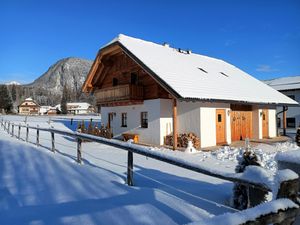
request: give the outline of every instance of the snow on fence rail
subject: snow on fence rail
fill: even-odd
[[[148,157],[170,164],[196,172],[217,178],[233,182],[242,184],[246,186],[265,191],[269,191],[273,192],[273,199],[279,199],[286,198],[295,203],[294,205],[291,204],[279,206],[275,213],[274,210],[265,214],[259,214],[259,210],[254,212],[258,212],[256,217],[251,213],[252,217],[248,220],[246,222],[250,224],[261,224],[256,222],[251,223],[251,218],[257,220],[261,219],[262,222],[267,221],[271,223],[286,224],[286,221],[293,221],[299,210],[298,190],[299,186],[298,175],[290,170],[284,170],[278,171],[277,175],[270,177],[263,168],[255,166],[249,166],[244,173],[225,173],[221,171],[215,170],[193,163],[187,161],[183,159],[165,154],[159,151],[154,151],[149,147],[112,139],[108,139],[88,134],[51,128],[47,128],[35,127],[27,125],[15,124],[8,121],[4,121],[2,117],[1,125],[7,133],[20,139],[20,134],[21,128],[26,128],[26,136],[25,141],[28,143],[29,129],[36,130],[36,145],[39,145],[39,131],[45,131],[51,133],[51,151],[55,153],[55,134],[58,134],[75,138],[77,142],[77,162],[82,163],[82,141],[86,140],[108,145],[122,149],[128,152],[127,171],[127,184],[132,187],[133,183],[133,153]],[[15,126],[18,126],[18,136],[15,135]],[[271,207],[274,201],[272,201],[268,203]],[[246,210],[237,213],[248,212]]]

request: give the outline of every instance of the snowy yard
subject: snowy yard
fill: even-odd
[[[76,160],[76,143],[72,138],[56,135],[55,139],[57,152],[52,154],[51,149],[50,133],[40,131],[40,147],[35,146],[35,134],[32,130],[29,136],[29,143],[13,138],[0,128],[0,224],[185,224],[228,212],[236,212],[228,206],[232,190],[232,183],[190,171],[139,155],[134,154],[134,187],[126,186],[127,152],[110,146],[89,142],[83,142],[83,165],[77,165]],[[161,151],[220,171],[233,172],[237,162],[237,158],[241,153],[240,149],[223,148],[215,152],[200,152],[191,154],[163,149],[152,149],[156,151]],[[272,171],[276,170],[274,159],[276,152],[297,149],[293,143],[285,143],[272,146],[264,144],[257,146],[255,150],[262,160],[265,167]],[[50,127],[69,130],[69,119],[57,118],[52,118],[54,122],[48,123],[49,117],[29,117],[28,122],[31,126]],[[24,117],[12,116],[5,116],[4,119],[18,124],[24,122]],[[25,140],[25,130],[22,128],[21,137]]]

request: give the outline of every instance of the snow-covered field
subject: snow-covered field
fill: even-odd
[[[0,224],[185,224],[228,212],[234,212],[234,210],[227,206],[230,199],[232,188],[232,183],[190,171],[142,156],[134,154],[134,187],[126,186],[127,152],[110,146],[89,142],[83,142],[83,165],[79,165],[75,162],[76,156],[76,142],[71,138],[57,135],[55,140],[57,152],[53,153],[49,150],[51,146],[50,134],[46,132],[40,132],[40,148],[34,145],[36,139],[33,130],[29,136],[29,143],[24,143],[26,130],[22,129],[21,136],[23,140],[18,140],[0,129]],[[163,149],[152,149],[156,151],[161,151],[220,171],[233,172],[242,150],[226,147],[214,152],[199,152],[191,154]],[[265,167],[273,171],[277,170],[274,160],[275,152],[298,149],[293,143],[285,143],[272,146],[264,144],[256,145],[255,150],[262,160]],[[49,124],[49,117],[28,117],[27,122],[32,126],[51,127],[69,130],[70,119],[53,117]],[[16,116],[3,116],[4,119],[17,123],[24,123],[24,117]],[[80,116],[80,120],[84,119],[90,120]]]

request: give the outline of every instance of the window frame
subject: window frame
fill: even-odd
[[[128,120],[127,114],[128,113],[125,112],[121,113],[121,127],[127,127],[127,118]]]
[[[286,124],[287,128],[296,128],[296,118],[294,117],[288,117],[290,118],[286,118]],[[289,126],[290,123],[294,123],[294,126]],[[294,122],[289,121],[287,120],[292,120],[290,119],[294,120]]]
[[[144,111],[145,112],[141,112],[140,116],[141,120],[141,128],[148,128],[148,112]]]

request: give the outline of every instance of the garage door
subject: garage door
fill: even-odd
[[[231,116],[231,137],[232,141],[244,140],[246,138],[252,138],[252,114],[251,107],[239,106],[241,107],[232,107]]]

